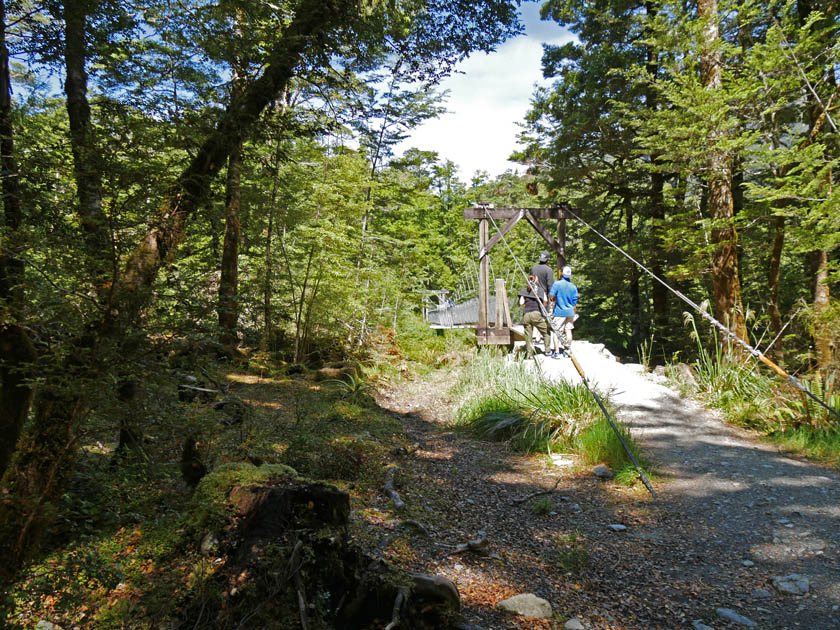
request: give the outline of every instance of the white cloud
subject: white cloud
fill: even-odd
[[[474,55],[457,66],[460,72],[445,80],[440,88],[450,90],[450,97],[446,105],[449,112],[441,117],[427,122],[396,148],[398,153],[412,147],[436,151],[442,159],[448,159],[459,165],[461,179],[468,181],[477,170],[485,170],[493,177],[508,170],[522,167],[506,159],[517,149],[516,137],[521,130],[517,123],[524,119],[535,85],[543,82],[541,71],[542,42],[557,44],[571,40],[574,36],[555,24],[539,22],[537,5],[528,3],[522,7],[523,19],[527,31],[539,33],[539,37],[532,35],[523,35],[504,43],[495,53]]]

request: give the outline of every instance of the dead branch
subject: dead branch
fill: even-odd
[[[405,600],[405,592],[403,587],[400,586],[394,602],[391,622],[386,626],[384,630],[392,630],[400,625],[400,615],[401,609]]]
[[[405,520],[400,523],[401,527],[402,525],[415,529],[424,535],[425,537],[430,538],[431,534],[427,527],[418,521],[411,519]]]
[[[307,614],[307,607],[304,588],[299,570],[303,562],[296,562],[302,547],[302,541],[298,540],[294,548],[290,557],[289,566],[293,576],[296,589],[301,625],[302,630],[309,630],[309,626]]]
[[[512,505],[518,505],[523,503],[529,500],[540,496],[554,493],[560,482],[563,478],[558,478],[553,487],[549,490],[545,490],[537,492],[530,494],[523,498],[512,501]]]
[[[394,480],[396,473],[399,469],[397,466],[390,466],[386,472],[386,481],[384,485],[384,492],[392,501],[395,509],[400,510],[406,505],[401,499],[398,493],[394,488]]]
[[[447,555],[453,555],[462,553],[467,551],[479,553],[485,553],[489,543],[486,535],[482,534],[479,538],[457,545],[454,550]]]

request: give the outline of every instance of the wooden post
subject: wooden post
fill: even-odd
[[[502,282],[501,289],[501,293],[499,293],[497,288],[497,303],[501,300],[503,307],[503,312],[505,327],[512,328],[513,324],[510,311],[510,306],[507,294],[506,293],[506,287],[504,282]]]
[[[500,329],[504,328],[504,310],[502,301],[505,296],[505,284],[504,279],[498,278],[495,281],[495,294],[496,298],[495,303],[495,328]]]
[[[478,329],[480,335],[488,326],[489,296],[488,258],[486,255],[480,259],[478,285]],[[479,219],[479,251],[483,251],[486,245],[488,238],[488,219]]]
[[[562,269],[566,264],[566,218],[559,218],[557,226],[557,266],[558,270]]]

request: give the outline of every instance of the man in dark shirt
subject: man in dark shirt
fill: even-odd
[[[535,354],[532,338],[534,327],[542,334],[544,346],[544,354],[550,355],[550,337],[548,324],[542,314],[540,307],[540,301],[544,307],[547,303],[546,293],[542,288],[533,274],[528,277],[528,285],[519,294],[519,304],[523,309],[523,319],[526,348],[529,357],[533,358]]]
[[[535,276],[544,292],[548,293],[554,282],[553,270],[547,263],[549,259],[549,252],[544,250],[540,252],[539,258],[539,262],[532,267],[530,273]]]

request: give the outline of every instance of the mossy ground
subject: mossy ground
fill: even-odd
[[[227,394],[248,404],[240,424],[225,425],[225,414],[212,409],[208,402],[179,403],[173,373],[148,375],[142,409],[147,415],[140,425],[150,462],[113,462],[116,433],[113,416],[92,418],[71,488],[55,508],[58,515],[48,549],[24,572],[9,594],[15,605],[6,628],[33,628],[41,618],[65,627],[94,628],[152,628],[171,616],[185,599],[205,588],[217,567],[198,550],[202,537],[227,519],[223,498],[231,485],[258,482],[278,473],[331,481],[361,503],[378,492],[389,449],[405,446],[400,424],[368,395],[356,395],[327,383],[320,383],[308,372],[287,375],[285,367],[265,358],[236,366],[202,365],[213,380],[230,388]],[[186,435],[195,435],[202,460],[214,474],[207,476],[193,493],[180,476],[181,445]],[[198,369],[194,374],[206,381]]]

